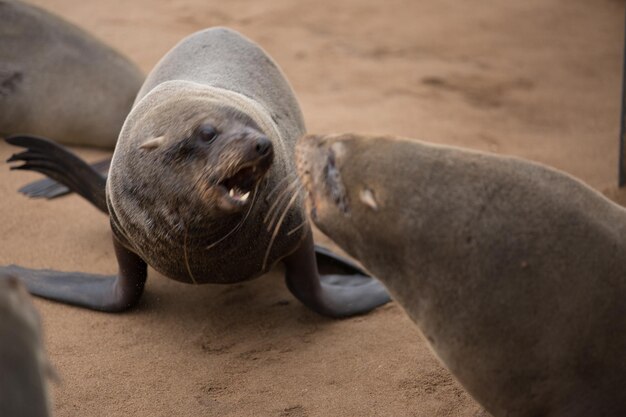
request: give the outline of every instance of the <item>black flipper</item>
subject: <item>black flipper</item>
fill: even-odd
[[[142,295],[147,275],[147,264],[134,253],[126,249],[114,239],[114,245],[119,267],[118,275],[100,275],[75,272],[63,272],[51,270],[41,270],[29,269],[13,265],[5,267],[0,267],[0,279],[15,277],[24,283],[31,294],[44,298],[94,310],[108,312],[120,312],[128,309],[136,305]]]
[[[382,284],[375,279],[366,275],[360,268],[353,263],[333,253],[322,247],[314,247],[311,232],[296,251],[284,259],[287,286],[295,297],[308,307],[320,314],[337,318],[346,317],[366,313],[390,301],[390,297]],[[320,275],[318,271],[318,262],[322,270],[328,268],[344,270],[342,275]]]
[[[322,274],[340,274],[351,275],[355,274],[367,276],[369,274],[354,262],[333,252],[329,249],[319,244],[314,244],[315,255],[319,273]]]
[[[19,192],[31,198],[39,198],[52,199],[66,195],[72,192],[69,188],[49,178],[45,178],[40,180],[29,183],[18,189]],[[89,165],[102,175],[106,177],[110,164],[112,158],[108,158],[100,161]]]
[[[6,142],[12,145],[27,148],[24,152],[12,155],[6,162],[23,161],[23,165],[10,167],[14,169],[37,171],[57,181],[82,196],[104,213],[108,213],[105,196],[105,190],[106,178],[91,167],[87,163],[65,148],[47,139],[24,135],[6,137]]]

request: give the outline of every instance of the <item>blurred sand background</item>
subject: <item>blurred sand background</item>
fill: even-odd
[[[38,0],[34,3],[67,18],[123,52],[148,72],[165,52],[186,35],[208,26],[228,25],[261,44],[281,66],[298,94],[310,132],[352,131],[393,134],[528,158],[562,169],[600,189],[615,186],[617,173],[624,2],[616,0],[493,0],[473,1],[433,0],[344,0],[291,1],[283,0],[177,1],[155,0]],[[36,303],[44,320],[47,350],[63,381],[54,387],[55,416],[482,416],[481,410],[438,363],[401,309],[394,302],[368,315],[341,321],[325,319],[305,309],[284,287],[281,269],[244,285],[194,287],[169,281],[151,270],[146,291],[138,309],[121,315],[101,314],[37,299]],[[116,268],[107,218],[75,195],[50,202],[28,200],[14,191],[39,175],[21,172],[9,173],[7,166],[0,167],[1,263],[114,274]],[[79,153],[93,161],[106,152],[79,149]],[[0,157],[6,159],[15,149],[0,143]]]

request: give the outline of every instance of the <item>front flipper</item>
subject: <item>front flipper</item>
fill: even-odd
[[[367,272],[366,272],[354,262],[333,252],[329,249],[318,244],[314,244],[315,257],[319,273],[323,275],[326,274],[337,274],[352,275],[354,274],[367,276]]]
[[[19,192],[31,198],[41,198],[52,199],[66,195],[72,192],[68,187],[60,183],[49,178],[45,178],[29,183],[18,189]],[[89,165],[92,168],[105,177],[106,177],[110,165],[111,157]]]
[[[14,166],[10,169],[37,171],[63,184],[89,201],[103,212],[108,213],[105,196],[105,189],[106,179],[83,160],[63,147],[49,140],[32,136],[20,135],[22,136],[13,136],[5,139],[10,145],[25,147],[26,151],[11,156],[7,162],[22,161],[24,165]]]
[[[308,307],[320,314],[337,318],[366,313],[390,301],[390,297],[382,284],[373,278],[365,276],[361,269],[345,259],[344,271],[348,272],[348,275],[319,275],[316,257],[334,268],[338,267],[344,259],[329,252],[318,251],[314,246],[310,231],[302,244],[295,252],[284,259],[287,285],[292,294]]]
[[[100,275],[75,272],[63,272],[51,270],[42,270],[28,269],[13,265],[6,267],[0,267],[0,279],[12,276],[21,280],[32,294],[48,299],[104,312],[118,312],[126,310],[136,305],[143,291],[147,275],[147,264],[134,253],[126,249],[114,239],[114,245],[119,267],[118,275]]]

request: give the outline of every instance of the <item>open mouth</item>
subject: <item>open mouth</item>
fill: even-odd
[[[246,206],[251,199],[251,195],[256,186],[269,169],[271,162],[271,158],[264,158],[251,164],[244,166],[231,176],[225,179],[218,184],[218,188],[222,191],[222,208],[233,210]]]
[[[251,167],[244,167],[238,171],[232,176],[219,183],[219,184],[224,190],[228,197],[236,204],[245,204],[248,200],[251,192],[262,175],[264,173],[258,172],[256,165]]]

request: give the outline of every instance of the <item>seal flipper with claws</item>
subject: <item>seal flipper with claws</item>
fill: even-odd
[[[119,311],[133,306],[141,295],[146,278],[147,264],[171,279],[189,283],[233,283],[255,278],[270,270],[279,261],[285,262],[287,286],[301,302],[318,313],[334,317],[343,317],[367,312],[389,301],[389,296],[383,286],[349,261],[313,244],[312,234],[305,215],[300,187],[280,189],[285,180],[296,179],[294,160],[295,140],[304,133],[304,122],[297,102],[281,71],[262,49],[233,31],[217,28],[199,32],[185,39],[164,57],[147,79],[122,129],[106,180],[88,165],[58,145],[32,137],[12,137],[9,142],[29,149],[10,160],[26,162],[20,168],[42,172],[80,194],[110,216],[119,271],[118,276],[104,276],[43,270],[32,270],[14,266],[2,268],[23,279],[34,294],[51,299],[102,311]],[[272,200],[271,196],[276,190],[284,197]],[[266,216],[271,208],[276,210],[274,216]],[[268,228],[263,219],[272,218]]]
[[[118,276],[113,276],[49,270],[34,270],[12,265],[0,268],[2,274],[19,277],[25,284],[31,293],[38,296],[96,310],[112,312],[122,311],[135,305],[142,293],[147,274],[147,265],[133,253],[125,249],[114,239],[115,252],[120,266]],[[26,151],[16,154],[9,158],[8,162],[23,161],[22,165],[12,167],[11,169],[37,171],[59,182],[86,199],[104,213],[108,213],[105,195],[105,178],[83,160],[60,145],[46,139],[30,136],[13,136],[5,140],[12,145],[26,147]]]
[[[49,178],[45,178],[29,183],[17,190],[21,193],[31,198],[39,198],[52,199],[66,195],[72,192],[69,188]],[[93,169],[104,176],[107,174],[110,164],[110,158],[108,158],[89,165]]]
[[[49,140],[33,136],[22,135],[5,138],[6,142],[12,145],[27,148],[27,150],[10,157],[6,162],[24,161],[22,165],[10,167],[14,170],[29,170],[39,172],[60,183],[65,185],[68,189],[77,193],[89,201],[103,212],[108,213],[105,195],[105,187],[106,179],[90,165],[65,148]]]

